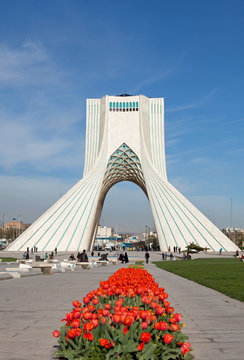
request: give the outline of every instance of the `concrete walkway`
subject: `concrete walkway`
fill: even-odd
[[[86,293],[98,287],[99,281],[105,279],[124,265],[113,265],[90,270],[80,270],[47,276],[41,276],[0,281],[0,360],[19,360],[50,359],[57,343],[56,339],[52,337],[52,331],[61,327],[61,320],[72,308],[72,301],[76,299],[81,300]],[[153,264],[149,264],[144,267],[154,276],[156,281],[169,293],[169,299],[176,312],[182,313],[185,324],[184,333],[188,335],[193,347],[196,360],[244,360],[244,304],[238,301],[229,298],[217,292],[157,268]],[[151,253],[151,260],[158,260],[159,256]]]

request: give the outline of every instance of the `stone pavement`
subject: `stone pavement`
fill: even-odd
[[[86,293],[99,286],[99,281],[105,279],[124,265],[113,265],[90,270],[79,269],[73,272],[68,272],[46,276],[41,276],[26,278],[6,280],[0,282],[0,360],[7,360],[51,360],[57,340],[52,337],[52,331],[61,327],[61,320],[72,308],[72,301],[76,299],[81,300]],[[155,279],[169,294],[169,300],[176,311],[182,313],[185,324],[184,333],[188,335],[193,347],[196,360],[244,360],[244,304],[212,290],[157,268],[150,263],[144,267],[153,275]],[[150,260],[158,260],[160,255],[152,252]],[[144,256],[140,252],[139,257]]]

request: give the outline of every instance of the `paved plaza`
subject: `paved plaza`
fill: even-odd
[[[95,268],[91,270],[80,269],[63,273],[57,273],[50,276],[41,275],[0,281],[0,360],[29,360],[40,359],[51,360],[57,341],[52,335],[52,330],[59,329],[62,324],[61,320],[72,308],[72,301],[76,299],[81,300],[88,291],[98,288],[100,280],[104,280],[124,265],[120,264]],[[169,300],[176,311],[182,313],[185,326],[184,331],[190,338],[196,360],[244,360],[244,304],[212,290],[157,268],[150,263],[144,267],[153,275],[155,279],[169,294]],[[160,260],[160,254],[156,252],[151,252],[150,261]],[[138,257],[144,257],[144,253],[134,253]]]

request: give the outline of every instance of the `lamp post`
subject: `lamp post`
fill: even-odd
[[[20,236],[22,227],[21,222],[21,215],[18,215],[19,225],[19,230],[18,228],[19,232],[18,230],[18,236]]]
[[[150,242],[150,227],[148,227],[148,240],[149,248],[151,251]]]
[[[17,236],[16,227],[16,222],[15,225],[13,228],[14,228],[14,234],[13,235],[15,236],[13,236],[15,240]],[[12,219],[15,223],[16,221],[16,218],[12,218]]]

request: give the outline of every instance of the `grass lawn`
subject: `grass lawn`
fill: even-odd
[[[242,301],[244,301],[244,263],[236,259],[224,258],[217,258],[213,259],[200,259],[188,261],[168,261],[154,262],[154,264],[162,269],[176,274],[180,276],[196,282],[207,287],[214,289],[232,298]]]
[[[8,257],[0,257],[1,260],[2,258],[2,262],[14,262],[19,259],[16,258]]]

